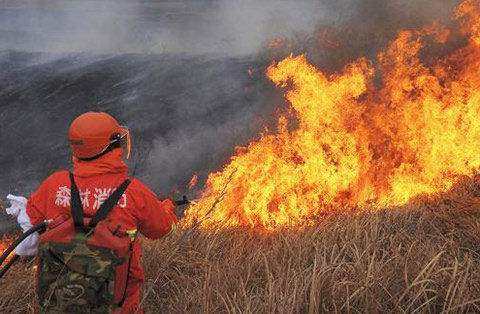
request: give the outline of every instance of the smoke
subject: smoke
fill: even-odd
[[[296,1],[192,1],[176,2],[154,1],[55,1],[0,1],[0,50],[8,49],[56,53],[75,52],[109,53],[169,53],[208,54],[236,56],[258,52],[264,42],[276,36],[289,36],[295,31],[312,31],[318,18],[325,18],[320,2],[309,1],[297,3]]]
[[[360,57],[366,57],[372,60],[376,58],[377,53],[386,47],[397,35],[400,30],[417,29],[437,23],[444,25],[452,25],[452,14],[455,7],[460,1],[452,0],[435,1],[431,0],[340,0],[338,1],[322,1],[322,12],[326,12],[325,17],[316,19],[314,30],[309,32],[297,31],[290,37],[285,37],[281,44],[276,47],[275,59],[282,58],[290,54],[306,54],[310,62],[314,63],[323,70],[330,71],[338,71],[344,66]]]
[[[242,138],[246,137],[246,133],[245,126],[247,121],[252,118],[246,111],[246,117],[240,114],[233,116],[228,120],[213,127],[207,127],[198,123],[190,127],[181,129],[177,129],[163,137],[158,137],[153,143],[153,149],[149,156],[149,165],[145,166],[150,170],[142,176],[145,180],[160,188],[161,192],[168,194],[172,190],[184,191],[186,187],[188,180],[194,173],[199,173],[204,177],[209,170],[213,170],[211,166],[217,164],[232,153],[232,147],[239,144]]]
[[[333,1],[325,0],[285,1],[269,0],[260,1],[250,0],[215,1],[211,0],[178,2],[129,0],[75,1],[56,0],[40,1],[28,0],[19,1],[0,1],[0,50],[15,50],[56,53],[87,52],[100,54],[145,53],[159,54],[163,53],[208,54],[223,56],[239,56],[257,53],[270,41],[276,38],[286,38],[313,33],[316,28],[328,25],[342,31],[342,35],[347,35],[353,40],[363,39],[363,45],[374,46],[376,38],[385,36],[401,27],[410,26],[446,16],[457,1],[407,0],[347,0]],[[353,37],[352,31],[359,35]],[[366,33],[373,36],[365,37]]]

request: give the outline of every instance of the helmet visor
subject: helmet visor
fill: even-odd
[[[123,126],[122,127],[122,132],[120,136],[120,143],[123,153],[123,158],[127,159],[128,160],[129,159],[131,155],[131,151],[132,143],[129,129],[127,127]]]

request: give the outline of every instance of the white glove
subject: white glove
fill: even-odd
[[[11,215],[17,218],[17,222],[24,232],[33,227],[28,216],[26,212],[27,200],[25,197],[20,196],[16,196],[9,194],[7,198],[11,205],[10,207],[6,209],[7,214]],[[15,249],[15,253],[20,256],[29,256],[36,255],[38,246],[39,236],[38,232],[35,232],[20,243]]]

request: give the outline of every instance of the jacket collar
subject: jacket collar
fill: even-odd
[[[128,167],[122,158],[122,149],[114,149],[114,150],[102,156],[95,160],[91,161],[81,161],[74,157],[73,158],[73,162],[74,174],[79,177],[88,177],[106,174],[122,174],[127,175],[128,171]]]

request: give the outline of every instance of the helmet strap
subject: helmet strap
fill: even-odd
[[[119,141],[115,141],[115,142],[110,143],[105,150],[104,150],[100,153],[91,157],[83,158],[79,158],[77,157],[78,160],[87,162],[95,160],[110,152],[111,151],[116,148],[121,148]]]

